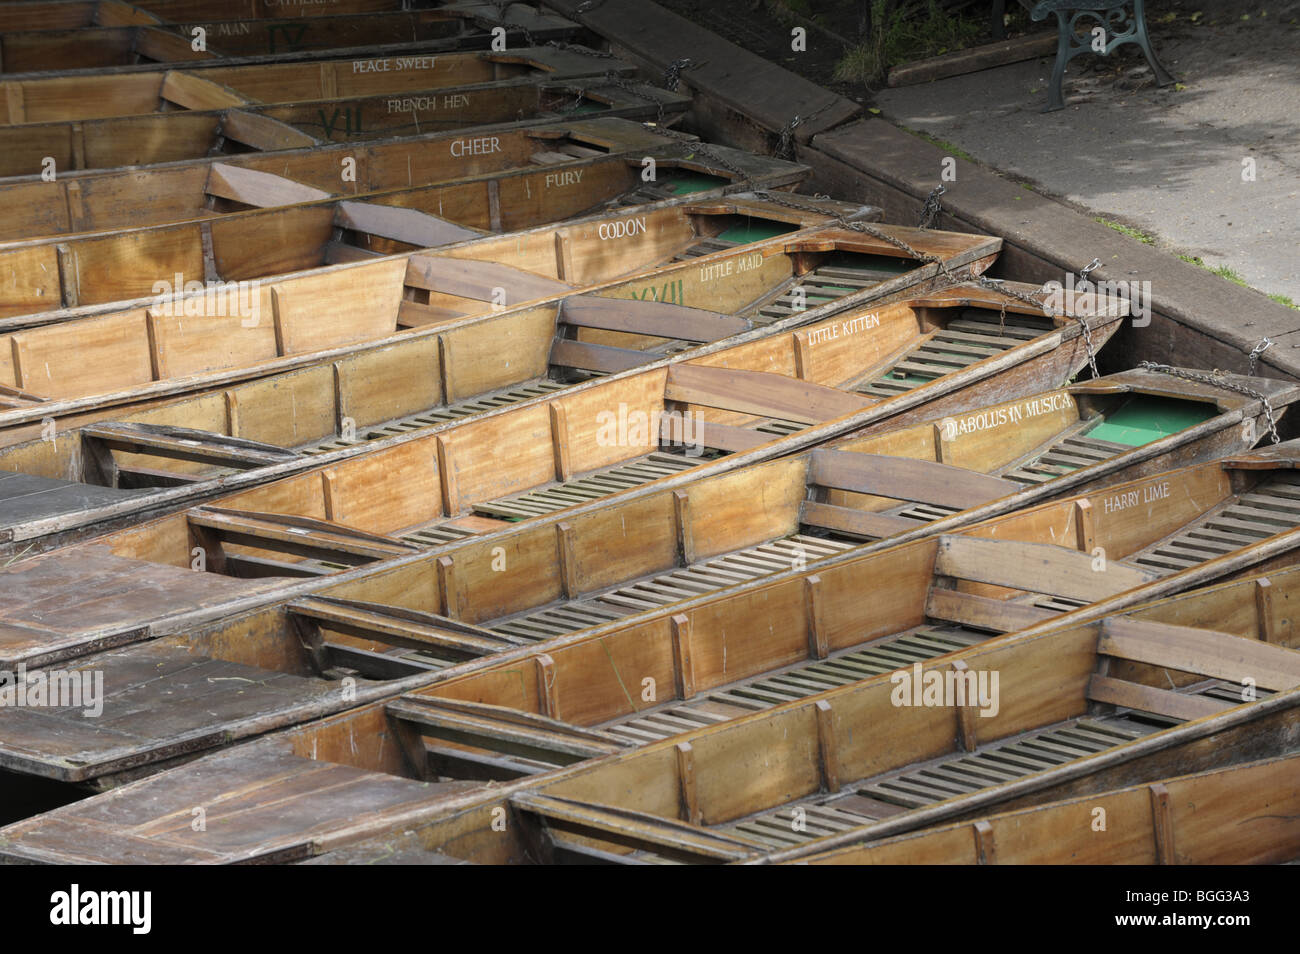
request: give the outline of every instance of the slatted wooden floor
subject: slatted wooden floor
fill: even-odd
[[[766,543],[742,549],[708,560],[700,561],[670,572],[641,578],[584,597],[482,624],[493,631],[531,641],[543,640],[677,602],[789,569],[800,560],[817,560],[851,548],[849,543],[796,534]]]
[[[1300,476],[1284,473],[1263,480],[1251,491],[1216,509],[1189,529],[1184,529],[1152,545],[1127,561],[1141,566],[1167,572],[1177,572],[1227,554],[1241,547],[1255,544],[1268,537],[1300,526]]]
[[[471,400],[452,404],[411,415],[378,425],[359,429],[353,439],[338,438],[305,448],[303,452],[309,454],[322,454],[342,448],[415,431],[520,403],[566,387],[561,381],[538,380],[491,391]]]
[[[1182,720],[1146,713],[1122,712],[1069,720],[981,746],[972,752],[946,756],[858,782],[830,796],[824,793],[714,828],[719,831],[750,840],[769,849],[792,847],[823,836],[981,790],[1090,756],[1177,724]],[[1213,680],[1190,690],[1190,694],[1215,699],[1234,705],[1241,703],[1241,685]],[[1272,694],[1259,690],[1259,699]]]
[[[938,378],[1020,345],[1055,328],[1051,321],[1017,313],[1008,313],[1003,321],[999,312],[982,309],[966,309],[960,316],[909,350],[886,369],[876,373],[855,388],[861,393],[885,399],[904,393]]]
[[[912,267],[911,260],[889,259],[881,257],[853,256],[862,262],[839,262],[818,267],[792,281],[790,287],[746,314],[756,325],[765,326],[785,319],[799,311],[815,308],[851,294],[872,288],[893,278]],[[803,300],[801,309],[797,289],[801,289]]]
[[[704,457],[658,451],[571,480],[555,483],[544,488],[473,504],[474,513],[505,520],[527,519],[585,503],[690,469],[700,464]]]
[[[1101,463],[1134,449],[1128,445],[1088,437],[1086,431],[1097,423],[1097,419],[1089,419],[1080,422],[1050,442],[1045,449],[1040,448],[997,474],[1028,485],[1040,484],[1082,468]]]
[[[600,729],[614,736],[639,744],[662,740],[676,734],[798,700],[814,694],[893,671],[974,645],[988,637],[955,626],[925,625],[864,647],[828,656],[825,660],[794,665],[759,677],[736,682],[690,699],[661,705],[638,714],[601,725]]]

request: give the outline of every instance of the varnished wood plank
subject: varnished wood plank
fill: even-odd
[[[1104,571],[1094,570],[1092,556],[1046,544],[996,540],[960,535],[945,535],[940,540],[935,571],[942,575],[1091,602],[1125,591],[1156,579],[1158,574],[1109,561]]]
[[[864,494],[871,494],[922,503],[966,509],[1006,496],[1021,489],[1017,483],[964,468],[919,459],[833,450],[815,450],[811,456],[811,480],[819,485]]]
[[[1090,699],[1140,711],[1152,713],[1182,720],[1191,720],[1214,715],[1232,707],[1232,704],[1202,696],[1185,694],[1149,686],[1145,686],[1106,676],[1094,675],[1089,683],[1088,694]]]

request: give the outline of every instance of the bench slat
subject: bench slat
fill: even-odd
[[[931,588],[927,597],[926,614],[929,618],[996,632],[1008,633],[1028,628],[1058,615],[1054,611],[1040,607],[970,594],[948,589]]]
[[[641,366],[654,360],[656,356],[646,352],[561,338],[556,338],[553,342],[548,362],[553,366],[611,374]]]
[[[1240,683],[1245,678],[1252,678],[1259,687],[1273,691],[1285,691],[1300,685],[1300,652],[1212,630],[1166,624],[1120,617],[1105,620],[1097,651],[1106,655]]]
[[[1094,602],[1158,579],[1157,573],[1126,566],[1116,561],[1109,561],[1104,571],[1093,571],[1093,559],[1090,555],[1053,545],[988,539],[958,535],[946,535],[940,538],[934,571],[939,575],[1089,602]]]
[[[345,201],[338,204],[335,214],[335,221],[338,226],[360,231],[424,248],[429,248],[482,237],[482,232],[460,226],[439,217],[419,210],[358,201]]]
[[[870,406],[873,402],[859,395],[775,373],[684,364],[670,366],[665,392],[665,399],[808,424],[814,424],[846,415]]]
[[[1093,675],[1089,683],[1088,698],[1097,702],[1106,703],[1182,720],[1190,720],[1216,714],[1234,706],[1230,703],[1203,696],[1178,693],[1170,690],[1141,685],[1101,675]]]
[[[560,295],[572,289],[571,285],[499,263],[447,258],[436,258],[424,255],[412,255],[408,260],[405,282],[408,286],[486,302],[492,301],[494,288],[505,289],[507,307],[526,301]]]
[[[752,326],[750,321],[744,318],[659,301],[605,298],[592,295],[581,295],[565,299],[560,310],[560,322],[574,326],[647,335],[694,342],[710,342],[749,330]]]
[[[1021,489],[1020,485],[1012,481],[932,461],[827,449],[812,452],[811,480],[819,486],[928,504],[966,509],[1004,497]]]
[[[919,521],[897,516],[853,509],[814,501],[804,501],[801,507],[800,522],[806,525],[864,538],[885,538],[914,530],[924,525]]]

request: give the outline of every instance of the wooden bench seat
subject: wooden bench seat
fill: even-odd
[[[236,544],[313,559],[319,559],[355,565],[416,552],[419,547],[391,537],[370,533],[328,521],[271,513],[242,511],[215,507],[198,507],[186,513],[189,526],[205,544],[208,565],[216,572],[226,572],[225,564],[236,564],[239,556],[223,552],[222,543]]]
[[[322,673],[327,673],[342,665],[379,678],[391,677],[373,669],[382,662],[355,655],[350,647],[325,641],[322,629],[373,641],[402,650],[436,650],[440,658],[461,661],[474,659],[511,649],[518,645],[517,641],[485,629],[430,613],[361,601],[326,597],[306,597],[289,602],[286,607],[305,645],[309,647],[315,664]],[[380,666],[387,673],[413,667],[397,665],[407,660],[393,659],[388,667]],[[415,669],[431,668],[415,663]]]
[[[1250,684],[1273,693],[1300,687],[1300,652],[1209,629],[1168,624],[1119,616],[1103,621],[1097,654],[1106,658],[1089,684],[1089,699],[1180,720],[1187,720],[1215,714],[1235,704],[1200,694],[1175,691],[1114,678],[1109,673],[1109,659],[1125,660],[1242,685]]]
[[[573,799],[523,792],[512,796],[511,802],[516,810],[536,817],[543,825],[551,846],[583,853],[586,849],[572,836],[607,841],[612,848],[632,848],[671,858],[682,858],[699,863],[739,861],[755,853],[757,846],[753,843],[703,828],[627,809],[607,807]]]
[[[1112,561],[1101,571],[1094,569],[1092,555],[1052,545],[987,539],[957,535],[941,536],[935,563],[935,578],[927,597],[927,617],[981,630],[1011,633],[1059,615],[1055,611],[1016,600],[1002,600],[959,591],[943,584],[949,581],[961,580],[1022,590],[1032,594],[1091,604],[1159,578],[1157,574]]]
[[[557,767],[622,751],[628,746],[597,731],[575,727],[553,719],[502,707],[409,695],[389,703],[385,708],[389,718],[400,722],[422,740],[430,739],[479,750],[495,756],[541,763]],[[406,743],[413,767],[423,775],[427,769],[427,750],[415,746],[415,737],[408,736]],[[446,760],[455,759],[455,750],[442,746],[438,751],[439,757]],[[497,767],[510,770],[508,763],[500,762]],[[476,762],[486,766],[487,760],[480,758]]]

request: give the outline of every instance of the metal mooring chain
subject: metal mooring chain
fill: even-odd
[[[751,176],[744,168],[730,161],[718,153],[708,144],[658,124],[654,125],[647,124],[647,128],[657,134],[676,141],[682,145],[683,157],[690,153],[697,154],[721,168],[731,172],[738,182],[747,185],[752,185]]]
[[[1003,281],[981,275],[976,278],[977,283],[982,287],[997,291],[1002,294],[1033,306],[1049,316],[1069,318],[1079,324],[1084,342],[1089,366],[1093,378],[1101,377],[1096,362],[1090,326],[1085,318],[1075,315],[1068,315],[1049,306],[1045,302],[1026,294],[1010,288],[1003,287]],[[1005,306],[1002,313],[1004,322]]]
[[[1249,355],[1249,363],[1248,376],[1255,376],[1259,357],[1266,350],[1274,344],[1269,338],[1263,337],[1260,341],[1252,350]]]
[[[561,112],[568,113],[577,110],[585,100],[586,89],[582,87],[566,86],[563,88],[571,92],[576,91],[576,97],[574,102],[570,105],[562,109]]]
[[[614,52],[596,50],[566,42],[561,40],[552,40],[547,42],[546,46],[562,51],[604,59],[614,58]]]
[[[693,61],[689,58],[681,58],[673,61],[665,70],[663,80],[663,86],[669,91],[675,91],[679,88],[680,75],[683,70],[694,66]]]
[[[1281,443],[1277,429],[1274,410],[1267,395],[1256,389],[1229,381],[1223,378],[1223,372],[1217,369],[1212,372],[1199,372],[1143,360],[1139,365],[1142,369],[1157,372],[1241,394],[1257,400],[1262,404],[1268,425],[1271,441],[1275,444]]]
[[[607,71],[604,76],[603,83],[607,85],[612,85],[656,106],[657,110],[656,124],[662,125],[665,113],[665,106],[664,101],[656,96],[650,95],[644,92],[636,85],[618,76],[612,71]]]
[[[810,121],[834,104],[836,100],[832,99],[806,117],[797,115],[778,131],[778,144],[776,152],[776,158],[792,161],[795,157],[794,130],[799,126]]]
[[[523,33],[527,47],[533,47],[537,45],[534,36],[528,27],[522,24],[515,22],[502,19],[498,21],[497,25],[507,30],[515,29]],[[503,11],[498,10],[498,16],[502,15]]]
[[[921,212],[918,227],[922,230],[926,230],[935,226],[942,211],[942,207],[939,198],[947,191],[943,185],[939,185],[929,193]]]

